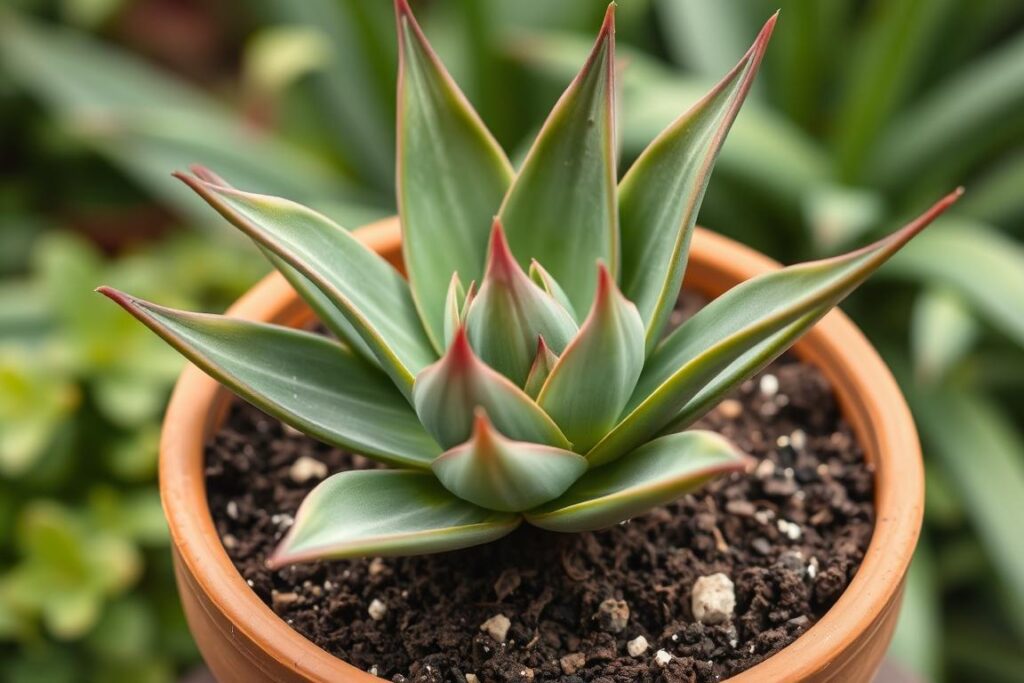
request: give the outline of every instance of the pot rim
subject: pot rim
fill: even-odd
[[[924,477],[919,441],[910,411],[889,369],[855,324],[838,309],[828,314],[793,347],[796,355],[819,368],[832,384],[843,413],[875,470],[875,522],[870,544],[858,571],[836,603],[805,633],[770,658],[729,679],[734,683],[793,680],[827,672],[840,653],[848,660],[868,640],[860,637],[877,626],[878,617],[898,600],[923,521]],[[161,498],[174,550],[190,576],[228,620],[233,633],[243,634],[282,666],[315,681],[339,680],[370,681],[379,680],[321,649],[285,623],[248,586],[224,550],[207,504],[202,453],[206,438],[220,422],[229,403],[230,393],[193,365],[188,365],[178,380],[165,415],[161,439],[159,473]],[[728,238],[698,227],[693,235],[686,281],[700,283],[696,288],[716,296],[742,280],[779,267],[777,262]],[[255,320],[296,320],[309,311],[280,274],[272,272],[230,307],[228,315]],[[401,259],[399,221],[393,216],[355,231],[366,244],[395,262]]]

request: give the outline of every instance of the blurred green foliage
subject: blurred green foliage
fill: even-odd
[[[386,0],[218,0],[14,0],[0,10],[0,506],[0,680],[170,681],[197,659],[176,603],[154,480],[159,417],[180,362],[158,340],[91,292],[102,281],[164,304],[220,310],[266,270],[256,254],[166,174],[199,161],[245,189],[280,194],[312,205],[351,227],[393,211],[394,42],[391,3]],[[758,83],[725,144],[700,221],[787,262],[837,251],[895,226],[945,191],[964,183],[969,193],[951,214],[917,240],[845,306],[893,365],[917,416],[926,452],[928,487],[925,537],[912,571],[893,655],[930,680],[1019,681],[1024,662],[1024,566],[1019,533],[1024,486],[1024,6],[1016,0],[778,0],[782,13]],[[422,0],[415,5],[433,41],[483,116],[514,159],[577,67],[604,10],[604,0]],[[619,0],[618,40],[623,59],[620,138],[624,164],[737,60],[770,10],[755,0]]]

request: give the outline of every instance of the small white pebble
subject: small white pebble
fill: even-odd
[[[505,642],[509,630],[511,626],[510,620],[504,615],[499,613],[493,616],[480,625],[480,630],[486,633],[496,642]]]
[[[755,476],[760,479],[766,479],[770,477],[775,473],[776,467],[774,461],[767,459],[763,459],[757,466],[755,470]]]
[[[797,429],[792,432],[789,437],[790,442],[793,448],[797,450],[802,450],[805,448],[807,440],[806,434],[803,430]]]
[[[785,435],[780,435],[776,440],[776,444],[778,448],[785,448],[790,446],[790,438]]]
[[[778,393],[779,387],[779,382],[776,376],[772,374],[765,374],[760,378],[759,389],[762,394],[767,397],[771,397]]]
[[[325,478],[329,472],[326,464],[305,454],[296,459],[289,469],[289,476],[291,480],[298,484],[302,484],[312,479],[321,480]]]
[[[222,538],[222,543],[225,548],[230,550],[236,548],[238,544],[238,539],[231,534],[225,534]]]
[[[246,582],[249,587],[254,587],[254,581],[251,579],[247,579]]]
[[[465,674],[466,683],[479,683],[479,679],[473,672]]]
[[[375,621],[379,621],[384,619],[388,610],[387,603],[375,598],[371,602],[367,610],[370,617]]]
[[[226,508],[226,513],[228,517],[234,520],[238,520],[238,507],[236,502],[232,500],[227,503]]]
[[[765,525],[769,524],[774,517],[774,512],[769,509],[762,509],[754,512],[754,516],[755,520],[761,524]]]
[[[641,635],[634,639],[627,642],[626,648],[629,655],[633,657],[637,657],[645,653],[649,649],[649,644],[646,638]]]
[[[777,526],[780,532],[790,539],[795,541],[800,539],[802,535],[802,528],[797,524],[784,519],[779,519],[777,522]]]
[[[817,558],[812,556],[807,566],[806,572],[809,578],[814,579],[818,573],[819,565]]]
[[[665,667],[673,660],[673,656],[663,649],[659,649],[654,656],[654,660],[657,665],[661,667]]]
[[[378,669],[377,665],[373,665],[368,669],[368,673],[369,673],[373,676],[377,676],[378,674]],[[468,676],[467,679],[468,681]]]
[[[573,675],[586,665],[586,657],[583,653],[575,652],[566,655],[560,658],[559,663],[561,669],[565,675]]]
[[[368,572],[370,576],[375,576],[379,575],[385,571],[386,566],[382,558],[377,557],[372,559],[368,567]]]
[[[693,587],[691,598],[691,608],[695,618],[702,623],[710,625],[718,624],[728,621],[732,617],[735,606],[735,599],[734,584],[728,576],[721,572],[698,578]]]

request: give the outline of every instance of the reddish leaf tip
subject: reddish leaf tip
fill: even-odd
[[[461,324],[456,331],[450,346],[444,360],[451,365],[453,370],[457,370],[464,369],[472,365],[475,360],[475,355],[470,344],[465,324]]]
[[[519,270],[519,265],[511,251],[507,238],[500,219],[495,216],[492,227],[489,249],[489,255],[485,279],[495,279],[507,281]]]
[[[136,300],[126,293],[106,285],[102,285],[93,290],[105,296],[124,308],[128,308]]]
[[[407,0],[395,0],[394,4],[395,8],[396,15],[400,17],[405,16],[412,17],[412,11],[410,6]]]
[[[598,35],[599,39],[615,33],[615,14],[617,6],[617,3],[613,1],[607,7]]]
[[[541,357],[545,352],[550,350],[543,336],[544,335],[538,335],[537,353],[537,357]]]
[[[608,298],[615,288],[615,283],[607,266],[604,261],[599,259],[597,263],[598,273],[597,286],[595,298],[598,302]]]

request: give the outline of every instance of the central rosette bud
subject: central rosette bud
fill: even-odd
[[[621,294],[606,267],[598,262],[597,284],[591,310],[581,325],[566,294],[552,276],[533,260],[528,274],[512,253],[499,220],[495,219],[488,248],[487,265],[478,291],[475,282],[464,288],[457,273],[452,277],[446,299],[444,323],[446,354],[418,375],[413,390],[414,406],[425,427],[447,451],[431,465],[441,482],[456,495],[472,502],[485,501],[494,509],[516,511],[528,509],[559,496],[588,469],[583,456],[615,424],[638,381],[644,362],[645,329],[637,308]]]

